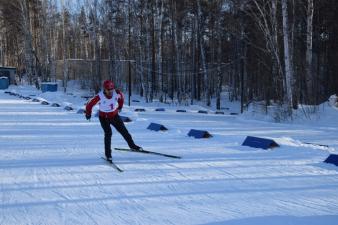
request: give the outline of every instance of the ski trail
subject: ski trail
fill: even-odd
[[[146,149],[182,156],[181,160],[134,153],[113,152],[114,162],[126,171],[121,174],[103,163],[99,157],[103,154],[103,134],[97,117],[90,122],[85,121],[82,115],[6,96],[0,92],[0,172],[1,210],[0,224],[162,224],[183,224],[187,225],[240,222],[245,223],[260,218],[255,224],[274,220],[289,223],[295,218],[300,218],[298,225],[310,224],[314,220],[328,224],[338,218],[338,194],[336,190],[338,183],[338,171],[333,167],[320,164],[329,152],[321,148],[299,144],[297,140],[311,140],[315,143],[322,143],[325,137],[335,137],[336,130],[330,129],[255,122],[242,120],[235,117],[197,115],[193,112],[178,115],[174,112],[156,113],[148,109],[146,113],[131,114],[138,117],[126,126],[137,142]],[[282,142],[281,147],[271,150],[262,150],[241,146],[243,138],[247,135],[267,135],[278,138]],[[199,140],[185,136],[190,128],[207,129],[215,136],[211,139]],[[144,130],[150,122],[159,122],[170,126],[167,133]],[[125,142],[114,130],[112,142],[114,147],[125,147]]]

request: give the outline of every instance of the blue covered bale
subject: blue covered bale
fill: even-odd
[[[121,120],[124,122],[132,122],[132,121],[129,117],[125,116],[120,116]]]
[[[188,134],[188,136],[191,136],[199,139],[200,138],[209,138],[213,136],[207,131],[201,130],[199,130],[191,129]]]
[[[336,166],[338,166],[338,155],[334,154],[330,154],[326,160],[324,161],[325,163],[334,164]]]
[[[161,112],[166,110],[163,108],[158,108],[154,110],[156,111],[160,111]]]
[[[247,136],[243,143],[242,142],[242,146],[247,146],[257,148],[267,149],[276,147],[280,147],[279,146],[274,140],[270,139],[255,137],[251,136]]]
[[[164,131],[169,130],[163,125],[155,123],[151,123],[147,128],[147,129],[155,131]]]
[[[42,101],[41,104],[44,105],[48,105],[50,104],[46,101]]]
[[[56,103],[54,103],[50,106],[55,107],[60,107],[60,104]]]
[[[65,106],[65,108],[64,108],[66,111],[70,111],[75,110],[70,106]]]
[[[85,114],[85,109],[79,109],[77,112],[77,114]]]
[[[198,113],[204,114],[208,114],[208,112],[204,110],[199,110]]]

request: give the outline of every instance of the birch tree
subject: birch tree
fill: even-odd
[[[108,33],[109,59],[109,77],[114,80],[116,80],[117,79],[116,74],[117,74],[115,70],[116,66],[115,64],[116,62],[116,57],[114,53],[115,49],[115,45],[114,28],[114,17],[116,10],[116,9],[113,4],[113,1],[111,0],[110,1],[106,1],[108,8],[106,17],[108,17],[107,31]]]
[[[48,48],[47,51],[48,57],[47,57],[50,76],[51,81],[56,81],[56,67],[55,63],[57,54],[56,55],[57,41],[57,27],[54,25],[58,22],[57,16],[56,5],[55,0],[48,0],[47,3],[46,8],[47,6],[46,13],[46,19],[47,39],[47,44]]]
[[[280,57],[280,53],[279,46],[280,44],[278,40],[278,33],[279,27],[277,15],[278,14],[277,7],[277,0],[266,0],[262,1],[252,0],[255,10],[251,10],[250,13],[263,35],[264,39],[266,42],[266,46],[267,52],[271,55],[272,63],[272,72],[271,76],[274,81],[274,85],[278,86],[278,80],[282,80],[284,76],[283,66]]]
[[[64,0],[61,0],[62,8],[62,22],[63,26],[62,28],[62,32],[63,52],[63,89],[65,93],[67,91],[68,73],[68,69],[67,52],[67,46],[66,29],[66,8],[64,2]]]
[[[291,61],[291,51],[289,43],[290,39],[289,38],[289,27],[288,8],[288,4],[287,0],[282,0],[282,8],[283,28],[284,55],[285,71],[285,100],[290,109],[294,106],[295,100],[293,96],[294,74],[293,65]]]
[[[314,79],[312,67],[312,63],[313,53],[312,55],[313,47],[313,19],[314,9],[313,0],[307,0],[307,19],[306,40],[306,80],[307,94],[307,98],[309,101],[309,103],[315,103],[315,98],[314,94],[315,90],[314,85]]]
[[[99,23],[97,14],[98,6],[98,0],[94,0],[92,11],[92,28],[93,26],[92,32],[92,36],[94,44],[94,52],[95,68],[95,72],[93,78],[93,85],[95,93],[99,92],[99,91],[101,87],[101,83],[102,79],[101,74],[101,68],[100,64],[101,60],[100,49],[99,36],[98,38],[99,28],[98,22]]]
[[[205,99],[207,106],[210,106],[211,102],[210,96],[210,92],[209,87],[210,87],[209,82],[207,68],[206,63],[206,59],[204,47],[203,29],[202,26],[202,12],[201,7],[200,0],[197,0],[197,14],[199,22],[199,31],[200,35],[199,42],[199,46],[200,50],[202,67],[203,73],[203,79]]]
[[[27,75],[29,79],[30,85],[34,82],[38,89],[39,88],[38,83],[38,82],[34,60],[34,55],[33,42],[31,28],[30,23],[31,25],[29,7],[29,1],[27,0],[23,0],[25,1],[18,1],[20,9],[21,9],[22,13],[22,28],[24,36],[24,45],[25,59],[25,63]]]
[[[222,50],[221,45],[222,47],[221,30],[221,22],[219,18],[216,23],[216,27],[218,31],[217,34],[217,42],[218,46],[216,56],[217,54],[217,79],[216,98],[216,107],[219,111],[221,107],[221,96],[222,88],[223,74],[221,70],[221,64]]]
[[[160,84],[160,90],[163,91],[163,79],[162,60],[162,47],[163,49],[162,42],[162,36],[163,38],[162,32],[163,32],[162,28],[163,22],[164,4],[163,0],[156,0],[156,5],[158,5],[156,12],[157,15],[156,24],[157,29],[156,30],[158,31],[157,40],[158,49],[157,54],[157,71],[159,75],[158,80]]]

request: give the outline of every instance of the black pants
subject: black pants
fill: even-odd
[[[110,125],[113,125],[117,131],[121,134],[127,143],[130,148],[134,148],[135,144],[131,136],[125,126],[119,115],[114,116],[116,117],[110,118],[105,118],[99,117],[100,122],[101,126],[104,131],[104,136],[105,156],[107,157],[111,157],[111,144],[112,130]]]

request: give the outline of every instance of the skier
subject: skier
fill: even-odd
[[[105,80],[103,84],[103,91],[99,92],[96,96],[89,101],[86,106],[85,116],[87,120],[90,120],[93,106],[99,102],[99,118],[101,126],[104,132],[104,139],[105,155],[107,160],[110,161],[112,160],[111,149],[111,144],[112,130],[110,125],[113,125],[117,131],[121,134],[132,150],[142,150],[142,148],[136,145],[133,140],[131,136],[125,126],[118,113],[123,108],[124,98],[122,92],[114,87],[114,83],[110,80]]]

